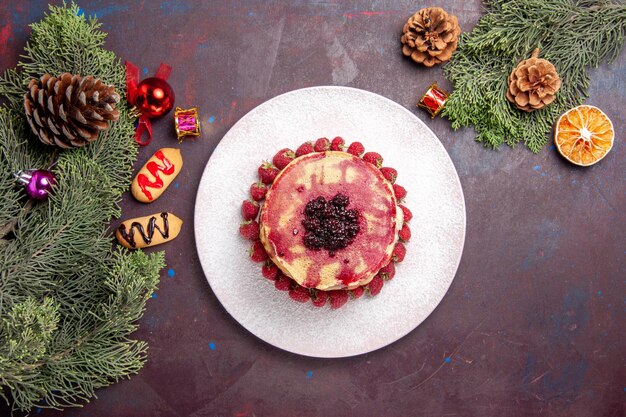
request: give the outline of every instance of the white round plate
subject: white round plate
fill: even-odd
[[[443,298],[453,279],[460,261],[465,237],[465,209],[463,193],[455,168],[445,149],[430,129],[407,109],[379,95],[358,89],[343,87],[313,87],[290,92],[271,99],[252,110],[234,125],[219,143],[205,169],[198,191],[195,209],[195,237],[199,258],[210,286],[227,311],[245,328],[263,340],[284,350],[313,357],[345,357],[366,353],[383,347],[401,338],[425,320]],[[257,180],[257,168],[264,159],[270,160],[280,148],[296,149],[301,143],[323,137],[343,136],[347,143],[360,140],[368,151],[377,151],[384,157],[384,165],[396,168],[399,173],[397,182],[408,190],[406,204],[414,215],[411,224],[412,235],[404,262],[398,264],[395,278],[385,284],[379,295],[352,300],[338,310],[314,307],[311,303],[301,304],[292,300],[287,293],[276,290],[273,283],[262,277],[259,264],[252,262],[247,253],[250,243],[238,235],[241,202],[247,198],[250,185]]]

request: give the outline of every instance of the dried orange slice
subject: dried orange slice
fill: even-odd
[[[561,155],[569,161],[580,166],[590,166],[603,159],[613,146],[614,136],[613,124],[606,114],[596,107],[588,105],[580,105],[561,115],[556,124],[555,135],[555,144]]]

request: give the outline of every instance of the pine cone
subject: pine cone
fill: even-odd
[[[403,29],[403,35],[401,39],[403,46],[402,51],[405,56],[410,56],[415,62],[420,63],[428,67],[447,61],[451,58],[452,53],[456,50],[458,42],[458,37],[461,31],[456,16],[448,14],[444,9],[436,7],[422,9],[409,18]]]
[[[44,144],[58,146],[62,148],[80,147],[98,138],[99,132],[108,129],[110,121],[118,121],[120,112],[114,108],[121,98],[112,85],[107,85],[92,76],[83,77],[66,73],[57,78],[47,74],[43,75],[40,80],[32,79],[28,86],[28,91],[24,97],[24,105],[27,119],[33,131]]]
[[[543,108],[555,100],[557,91],[561,88],[561,80],[553,64],[546,60],[537,58],[540,49],[535,49],[532,54],[531,58],[522,61],[518,65],[512,72],[508,78],[508,88],[506,96],[509,101],[516,105],[518,109],[528,112]]]

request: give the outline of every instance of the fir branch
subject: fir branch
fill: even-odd
[[[138,371],[145,360],[147,349],[146,343],[125,339],[120,339],[120,335],[128,334],[136,330],[135,322],[143,314],[145,303],[155,288],[158,280],[158,273],[165,263],[161,254],[147,256],[142,251],[129,254],[116,254],[114,263],[106,272],[107,278],[99,283],[94,283],[110,295],[103,298],[101,304],[93,306],[83,306],[84,310],[78,310],[72,315],[65,315],[66,324],[56,334],[54,350],[49,350],[45,358],[30,362],[21,367],[19,381],[14,376],[10,387],[21,396],[15,400],[35,402],[43,398],[47,407],[60,408],[75,405],[92,397],[95,389],[102,387]],[[86,317],[90,322],[88,326],[84,322]]]
[[[8,69],[0,78],[0,97],[8,101],[11,107],[16,108],[23,102],[23,96],[27,86],[26,80],[16,71],[12,69]]]
[[[15,186],[14,173],[26,167],[45,168],[46,155],[37,151],[37,147],[28,145],[24,130],[24,118],[4,107],[0,107],[0,165],[6,169],[0,177],[0,228],[3,232],[0,237],[4,237],[12,228],[5,230],[7,224],[14,223],[25,203],[20,199],[21,193]]]
[[[476,140],[496,149],[504,143],[514,146],[522,140],[532,152],[538,153],[547,142],[549,133],[558,116],[572,107],[581,103],[588,95],[589,79],[587,68],[596,67],[603,61],[611,62],[618,56],[626,37],[626,4],[622,1],[596,0],[488,0],[486,13],[472,32],[461,35],[458,48],[451,61],[443,70],[455,87],[441,114],[451,120],[454,129],[474,124],[477,134]],[[506,100],[507,77],[520,61],[529,57],[535,47],[541,48],[541,56],[554,64],[562,79],[562,85],[555,102],[543,109],[527,113],[518,110]]]
[[[94,142],[82,148],[60,152],[55,170],[59,182],[47,203],[32,203],[15,184],[12,174],[19,169],[47,167],[56,154],[32,137],[22,114],[23,97],[28,80],[46,73],[57,74],[64,72],[95,76],[115,85],[118,92],[125,91],[125,69],[113,53],[102,48],[105,37],[97,22],[78,15],[79,7],[73,4],[69,6],[53,7],[43,21],[32,25],[32,34],[18,71],[8,70],[0,80],[0,92],[6,99],[0,111],[0,231],[0,318],[0,384],[4,389],[0,395],[16,409],[28,410],[34,406],[58,408],[77,406],[94,396],[94,391],[138,371],[145,361],[147,344],[130,338],[158,281],[159,271],[164,265],[164,255],[113,249],[107,225],[111,218],[120,215],[118,201],[128,188],[132,166],[136,158],[133,119],[125,102],[119,103],[120,119]]]

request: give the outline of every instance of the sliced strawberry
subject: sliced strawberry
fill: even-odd
[[[255,241],[259,239],[259,223],[254,220],[243,222],[240,226],[239,231],[241,236],[248,240]]]
[[[350,290],[350,294],[354,299],[358,299],[359,298],[363,295],[364,291],[364,287],[360,286]]]
[[[310,299],[310,294],[308,289],[303,287],[299,285],[297,285],[289,291],[289,297],[298,302],[304,303],[309,301]]]
[[[262,243],[259,241],[255,241],[251,247],[249,251],[250,258],[255,262],[263,262],[267,260],[268,256],[264,248]]]
[[[279,151],[273,158],[272,163],[280,170],[284,169],[296,156],[294,152],[291,149],[285,148]]]
[[[311,142],[304,142],[296,151],[296,157],[299,157],[307,154],[312,153],[315,151]]]
[[[317,307],[321,307],[327,304],[329,297],[329,293],[325,291],[315,290],[312,297],[313,301],[313,305]]]
[[[396,273],[395,266],[394,262],[388,262],[390,263],[379,270],[378,275],[380,275],[383,280],[392,280]]]
[[[406,242],[410,240],[411,236],[411,232],[409,226],[406,224],[404,224],[402,228],[399,232],[399,238],[404,242]]]
[[[332,309],[337,309],[341,307],[349,300],[349,296],[347,291],[345,290],[334,290],[329,292],[330,298],[330,304]]]
[[[406,197],[407,193],[406,189],[403,187],[397,184],[393,184],[393,189],[397,200],[402,200]]]
[[[330,143],[329,139],[325,138],[320,138],[315,142],[314,149],[317,152],[324,152],[330,149]]]
[[[262,268],[262,272],[263,276],[269,280],[274,281],[277,279],[279,270],[278,270],[277,266],[272,263],[266,263]]]
[[[343,138],[338,136],[331,141],[330,150],[333,151],[342,151],[345,147],[345,142]]]
[[[363,155],[363,160],[372,164],[379,168],[382,166],[383,160],[382,156],[379,154],[375,152],[368,152]]]
[[[395,262],[401,262],[404,260],[406,253],[406,248],[402,242],[397,242],[392,253],[392,260]]]
[[[382,279],[380,275],[376,275],[370,282],[368,285],[368,288],[371,296],[374,296],[380,293],[384,284],[384,280]]]
[[[265,161],[258,169],[258,173],[261,181],[265,184],[268,185],[272,184],[279,172],[278,168],[271,163]]]
[[[259,205],[256,201],[248,200],[243,201],[241,209],[242,215],[245,221],[250,221],[256,218],[259,211]]]
[[[394,184],[397,178],[398,173],[396,169],[388,167],[383,167],[379,169],[383,175],[387,180],[393,184]]]
[[[264,199],[268,190],[268,189],[262,181],[259,181],[251,185],[250,190],[250,194],[252,199],[256,201],[260,201]]]
[[[356,156],[361,156],[365,151],[365,149],[363,145],[359,142],[354,142],[348,147],[347,152],[349,153]]]
[[[291,289],[292,285],[292,280],[282,274],[279,274],[279,276],[274,283],[275,284],[275,288],[281,291],[288,291]]]
[[[409,222],[412,218],[413,217],[412,213],[407,207],[403,205],[399,205],[400,209],[403,211],[404,221],[405,223]]]

